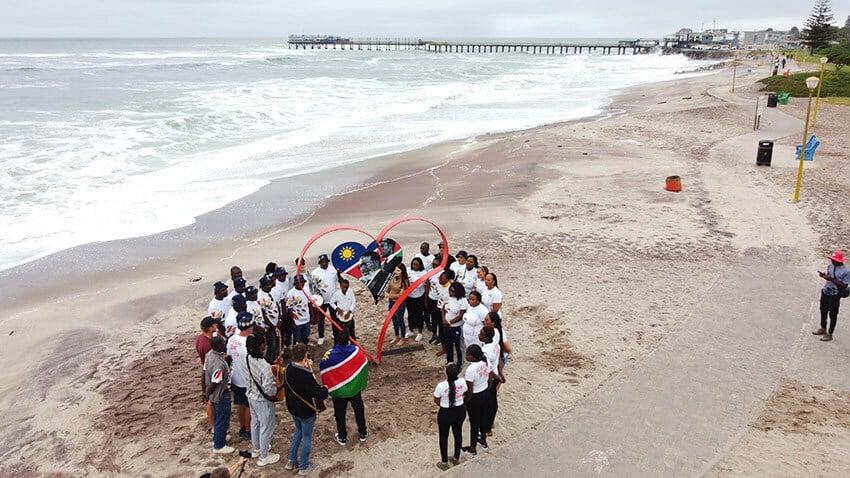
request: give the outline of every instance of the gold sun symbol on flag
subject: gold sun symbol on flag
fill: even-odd
[[[350,246],[346,246],[341,249],[339,253],[341,258],[345,261],[350,261],[354,259],[355,253],[354,249]]]

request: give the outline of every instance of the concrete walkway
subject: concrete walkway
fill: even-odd
[[[551,422],[533,436],[507,446],[498,447],[453,470],[459,476],[506,476],[516,473],[532,473],[536,476],[661,476],[680,477],[704,474],[733,442],[738,430],[751,420],[752,414],[770,394],[776,381],[784,375],[810,316],[814,281],[809,268],[787,262],[788,258],[770,257],[760,258],[742,257],[716,283],[682,328],[667,337],[657,350],[573,410]]]

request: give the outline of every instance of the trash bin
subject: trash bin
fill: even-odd
[[[757,166],[761,166],[763,165],[770,166],[771,164],[774,141],[770,140],[761,140],[759,142],[756,161]]]
[[[775,93],[769,93],[768,96],[767,103],[767,107],[777,107],[778,97],[779,96]]]

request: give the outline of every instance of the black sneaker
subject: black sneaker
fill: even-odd
[[[473,450],[469,447],[462,447],[461,450],[462,453],[468,455],[472,456],[476,456],[477,455],[477,451],[475,450]]]
[[[436,340],[436,336],[433,336],[429,339],[428,343],[433,345],[434,344]]]
[[[346,445],[348,439],[340,437],[341,436],[337,433],[335,434],[334,435],[334,439],[339,445],[344,446]]]
[[[480,438],[478,442],[481,447],[486,450],[487,449],[489,448],[485,438]]]
[[[365,433],[361,433],[359,436],[359,441],[361,442],[365,442],[368,436],[368,429]]]
[[[238,433],[238,436],[244,440],[251,440],[251,433],[248,431],[243,427],[242,429],[241,427]]]

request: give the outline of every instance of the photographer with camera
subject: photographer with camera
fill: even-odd
[[[239,453],[240,459],[229,468],[223,466],[215,469],[212,472],[201,475],[200,478],[239,478],[244,470],[244,466],[251,457],[251,451],[240,451]],[[238,475],[236,474],[238,470]]]

